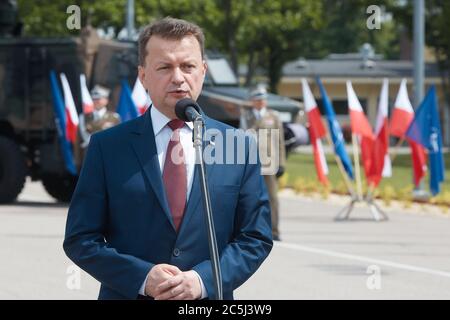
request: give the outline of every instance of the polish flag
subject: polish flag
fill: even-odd
[[[407,87],[407,83],[406,79],[402,79],[402,81],[394,104],[394,108],[391,116],[390,125],[390,134],[397,137],[402,138],[405,134],[410,124],[414,117],[414,110],[408,96]]]
[[[83,113],[85,114],[92,113],[94,110],[94,105],[86,83],[86,78],[84,74],[80,74],[80,80],[82,99],[82,105]]]
[[[309,128],[310,140],[312,144],[313,148],[314,159],[317,175],[320,182],[325,185],[328,185],[329,182],[326,176],[328,175],[328,169],[321,140],[321,138],[325,136],[326,132],[322,122],[321,115],[316,102],[307,82],[304,78],[302,80],[303,98],[306,112],[307,112],[309,123]]]
[[[369,181],[375,186],[377,187],[382,177],[388,177],[392,176],[392,172],[391,163],[388,151],[389,147],[388,113],[388,79],[384,79],[381,91],[378,109],[375,134],[375,140],[373,144],[371,172]]]
[[[77,131],[79,122],[78,115],[73,98],[69,84],[67,78],[63,72],[60,75],[64,96],[65,111],[66,119],[66,134],[67,140],[71,142],[71,143],[75,143],[77,135]]]
[[[142,84],[139,78],[137,78],[132,91],[132,97],[133,101],[137,108],[139,114],[143,114],[149,106],[150,106],[151,102],[150,98]]]
[[[350,117],[352,134],[359,136],[361,140],[361,156],[366,177],[370,177],[370,173],[372,162],[372,151],[375,138],[371,127],[365,115],[361,105],[355,93],[350,81],[347,81],[346,86],[347,88],[348,102]]]
[[[414,118],[414,110],[408,96],[406,79],[403,79],[400,86],[394,106],[390,122],[390,134],[399,138],[405,138],[405,134],[410,124]],[[414,141],[410,139],[406,138],[410,146],[413,166],[414,182],[417,187],[424,176],[427,170],[425,149]]]

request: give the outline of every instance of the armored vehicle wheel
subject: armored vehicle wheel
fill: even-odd
[[[69,175],[46,174],[42,178],[42,182],[46,190],[50,195],[56,199],[61,202],[70,202],[73,193],[77,182],[77,177]]]
[[[14,201],[20,193],[22,191],[27,173],[27,170],[24,156],[15,142],[5,137],[0,136],[0,203],[9,203]]]

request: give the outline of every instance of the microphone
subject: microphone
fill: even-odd
[[[192,122],[199,118],[202,118],[201,111],[201,110],[198,104],[193,100],[189,98],[183,98],[176,103],[175,108],[175,113],[178,118],[186,122]]]
[[[201,188],[207,233],[208,242],[210,254],[210,258],[214,281],[215,297],[218,300],[223,300],[223,292],[222,275],[219,261],[219,254],[213,217],[206,170],[203,154],[204,156],[203,130],[205,125],[201,114],[201,110],[198,104],[193,99],[185,98],[178,101],[175,106],[175,113],[178,118],[186,122],[194,122],[192,138],[195,151],[195,164],[199,177]]]

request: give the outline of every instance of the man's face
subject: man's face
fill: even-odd
[[[101,97],[103,98],[93,99],[94,108],[97,110],[99,110],[107,106],[109,101],[107,100],[109,99],[105,98]]]
[[[260,110],[267,106],[267,100],[265,99],[252,99],[252,105],[255,109]]]
[[[149,92],[152,102],[163,114],[172,119],[177,118],[174,111],[176,102],[183,98],[189,98],[196,100],[200,94],[202,87],[206,70],[206,63],[202,58],[200,45],[194,36],[187,36],[179,40],[171,40],[162,38],[158,36],[152,36],[147,43],[146,47],[147,53],[144,66],[139,66],[139,77],[143,85]]]

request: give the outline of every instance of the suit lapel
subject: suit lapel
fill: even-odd
[[[205,167],[208,182],[211,181],[212,173],[214,168],[215,168],[214,164],[206,164]],[[208,130],[209,128],[213,128],[213,127],[209,118],[205,116],[204,115],[205,123],[205,129]],[[210,141],[205,141],[204,143],[204,147],[212,142]],[[225,149],[226,145],[225,147],[225,141],[226,141],[225,137],[222,137],[224,141],[223,140],[223,144],[222,144]],[[224,153],[225,155],[225,152]]]
[[[135,137],[131,140],[132,146],[143,170],[149,181],[163,210],[173,227],[174,227],[167,200],[161,176],[161,172],[157,152],[150,112],[151,106],[143,116],[139,118],[138,124],[133,128],[132,133]]]
[[[199,204],[201,199],[201,192],[199,174],[196,166],[194,170],[194,174],[193,179],[192,186],[188,201],[186,207],[183,219],[179,231],[179,235],[181,235],[187,227],[189,221],[197,210]]]

